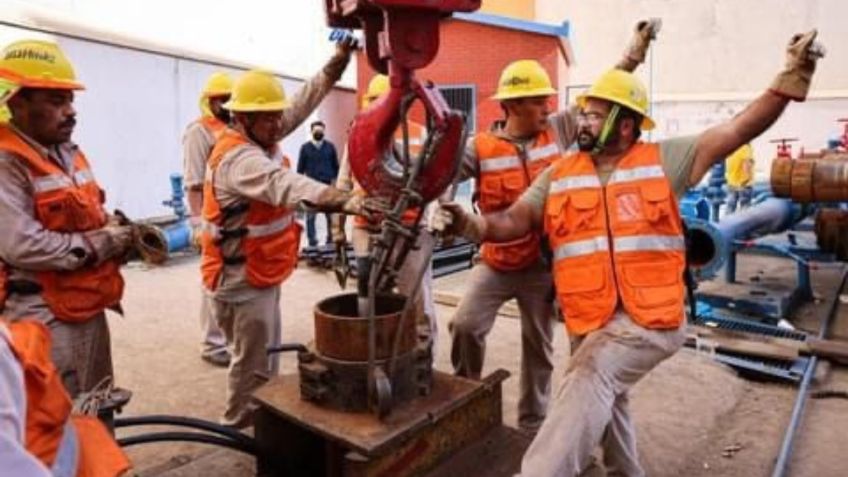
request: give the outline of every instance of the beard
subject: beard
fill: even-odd
[[[577,140],[578,149],[582,152],[591,152],[595,147],[597,143],[598,138],[590,132],[586,131],[582,131],[578,133]]]

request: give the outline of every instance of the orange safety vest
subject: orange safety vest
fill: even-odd
[[[408,141],[410,156],[415,156],[419,154],[423,147],[427,134],[426,128],[422,125],[413,121],[408,121]],[[412,224],[418,216],[418,208],[411,207],[406,210],[402,216],[402,221],[408,225]],[[364,217],[358,215],[354,217],[354,226],[361,228],[372,228],[376,225]],[[403,130],[399,127],[394,134],[394,143],[397,150],[402,150],[403,146]],[[354,181],[354,193],[358,194],[364,197],[366,194],[359,184]]]
[[[71,415],[72,403],[50,358],[51,337],[46,326],[34,320],[20,320],[8,325],[11,337],[0,332],[0,339],[7,339],[10,347],[20,364],[23,371],[27,401],[25,431],[25,448],[49,468],[76,469],[75,477],[108,477],[120,475],[130,468],[129,460],[101,422],[95,416]]]
[[[685,246],[681,219],[677,203],[661,163],[658,145],[641,143],[634,145],[612,173],[606,186],[602,186],[591,157],[586,153],[575,153],[557,161],[553,167],[545,209],[544,224],[554,255],[553,273],[559,302],[566,317],[567,328],[573,335],[582,335],[602,327],[611,319],[620,301],[635,322],[646,328],[657,329],[678,328],[684,317],[684,283],[682,277],[685,264]]]
[[[216,142],[220,136],[227,128],[227,124],[221,121],[217,118],[213,116],[203,116],[196,121],[200,122],[212,135]]]
[[[78,151],[73,159],[74,172],[69,174],[51,161],[43,157],[8,127],[0,127],[0,150],[10,152],[20,157],[29,170],[34,193],[35,217],[47,230],[63,233],[78,233],[102,228],[107,223],[107,217],[102,205],[105,200],[104,193],[95,180],[88,162],[83,154]],[[107,308],[118,304],[123,294],[124,282],[120,274],[120,264],[118,260],[108,260],[97,266],[88,266],[72,271],[41,271],[36,274],[42,297],[53,314],[60,320],[71,322],[84,322]]]
[[[212,173],[204,183],[204,195],[202,216],[204,221],[201,233],[201,245],[202,251],[201,266],[203,281],[207,289],[215,291],[224,266],[244,263],[247,282],[254,287],[263,288],[278,285],[292,273],[297,264],[302,227],[296,221],[292,210],[284,207],[278,207],[251,199],[242,206],[236,206],[229,209],[222,209],[214,193],[214,173],[226,154],[235,148],[249,143],[248,139],[236,131],[228,128],[221,136],[210,155],[208,166]],[[226,240],[241,240],[241,255],[227,258],[223,255],[220,243]],[[226,228],[229,218],[242,213],[247,213],[246,225],[241,228]],[[284,156],[283,165],[288,161]]]
[[[482,213],[486,214],[505,210],[515,202],[527,189],[535,178],[553,162],[560,154],[559,149],[552,136],[551,132],[546,130],[538,135],[533,146],[525,151],[520,151],[517,145],[490,132],[479,133],[475,138],[475,145],[479,163],[479,206]],[[481,248],[481,258],[488,265],[497,270],[508,271],[520,270],[529,266],[539,259],[541,242],[538,232],[531,232],[519,239],[504,243],[484,242]]]

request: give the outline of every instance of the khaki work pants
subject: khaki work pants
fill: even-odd
[[[212,315],[210,308],[209,302],[205,297],[205,289],[201,285],[201,292],[202,294],[199,319],[201,331],[201,352],[203,356],[209,356],[224,352],[227,348],[227,343],[226,338]]]
[[[110,333],[105,313],[101,312],[86,321],[75,323],[57,320],[38,294],[28,295],[11,294],[5,304],[4,315],[11,320],[34,318],[45,324],[50,331],[52,344],[51,357],[70,396],[74,399],[82,393],[91,391],[107,378],[113,377],[113,369],[111,353]]]
[[[432,290],[433,286],[432,261],[428,251],[432,249],[435,239],[432,234],[423,229],[419,234],[416,244],[416,249],[410,250],[402,267],[398,272],[397,283],[398,292],[408,297],[412,292],[421,269],[425,265],[425,261],[429,260],[416,295],[414,305],[416,320],[420,331],[427,334],[434,346],[432,352],[435,357],[435,344],[437,340],[437,326],[434,300]],[[355,226],[352,233],[352,241],[355,255],[359,260],[368,257],[370,252],[370,235],[367,230]]]
[[[551,385],[553,343],[552,290],[553,284],[550,271],[539,261],[523,270],[508,272],[499,271],[482,262],[473,267],[469,280],[469,285],[449,326],[452,337],[451,359],[457,375],[479,380],[482,372],[486,346],[485,338],[492,328],[499,309],[508,300],[516,298],[520,312],[522,339],[520,383],[520,396],[518,406],[519,426],[528,431],[535,431],[545,417]]]
[[[528,477],[563,477],[580,475],[592,462],[591,453],[601,443],[608,476],[645,476],[644,471],[638,461],[635,434],[628,408],[628,393],[631,387],[658,364],[675,353],[685,341],[685,327],[667,331],[646,329],[633,322],[626,313],[619,311],[609,323],[600,329],[573,341],[571,358],[565,371],[565,378],[558,388],[547,417],[523,458],[521,475]]]
[[[251,424],[255,408],[251,401],[250,394],[265,381],[255,373],[267,376],[277,375],[279,368],[279,354],[267,355],[266,348],[279,343],[281,334],[280,286],[262,289],[259,294],[246,301],[230,302],[220,300],[207,296],[212,315],[226,338],[231,354],[227,385],[226,410],[220,420],[221,424],[236,427],[245,427]]]

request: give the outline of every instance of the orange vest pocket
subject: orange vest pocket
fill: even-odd
[[[620,267],[626,286],[621,288],[620,292],[628,297],[623,301],[634,320],[647,328],[676,328],[681,323],[683,316],[683,298],[684,290],[682,280],[682,267],[659,266],[649,263],[640,264],[624,264]]]
[[[119,302],[123,292],[124,282],[119,271],[119,265],[115,260],[110,260],[96,267],[85,268],[68,272],[45,272],[39,273],[39,280],[44,289],[42,293],[43,298],[51,310],[59,319],[70,322],[85,321],[106,308]]]

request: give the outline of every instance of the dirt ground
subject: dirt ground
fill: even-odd
[[[686,348],[656,368],[632,390],[631,407],[637,429],[642,463],[649,476],[720,475],[745,477],[770,475],[797,392],[795,385],[744,380],[732,370]],[[152,268],[132,263],[126,270],[125,317],[111,316],[112,344],[117,383],[135,393],[124,415],[173,414],[216,420],[223,408],[226,371],[200,361],[197,316],[200,296],[197,258],[189,256],[172,260],[167,267]],[[797,439],[790,475],[809,476],[846,475],[843,450],[848,436],[848,401],[841,399],[811,400]],[[166,443],[128,448],[136,470],[141,476],[232,476],[253,474],[253,461],[237,454],[200,445]],[[320,299],[339,290],[332,274],[302,267],[282,286],[283,341],[308,343],[312,335],[312,305]],[[513,374],[504,384],[504,417],[507,425],[516,425],[520,332],[518,320],[500,316],[488,340],[487,372],[503,367]],[[435,368],[450,372],[448,324],[454,309],[440,305],[437,310],[440,330]],[[568,357],[563,326],[556,326],[555,387]],[[820,387],[848,391],[848,371],[833,366]],[[818,296],[826,296],[833,287],[835,272],[824,270],[813,276]],[[817,314],[823,303],[805,307],[798,322],[803,327],[817,331]],[[774,260],[755,264],[755,269],[792,276],[792,269],[787,263]],[[438,280],[436,288],[462,293],[464,273]],[[848,305],[843,306],[832,335],[848,340]],[[283,355],[282,373],[295,373],[296,357]],[[724,449],[734,444],[741,447],[731,458],[721,456]]]

